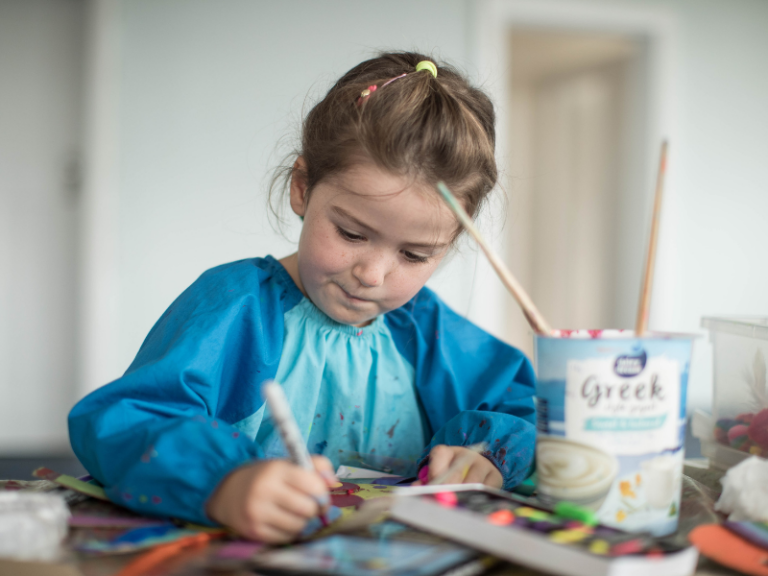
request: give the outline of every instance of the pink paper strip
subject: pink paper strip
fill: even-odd
[[[256,553],[263,548],[263,544],[258,542],[244,541],[235,541],[225,545],[220,549],[216,555],[216,559],[237,560],[246,560],[250,558]]]

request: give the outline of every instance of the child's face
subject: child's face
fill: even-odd
[[[300,289],[326,314],[340,323],[363,326],[379,315],[402,306],[422,288],[447,252],[458,226],[454,217],[431,187],[382,170],[369,163],[358,163],[341,173],[320,182],[312,191],[307,202],[305,184],[297,177],[291,184],[291,206],[296,213],[304,218],[297,256]]]

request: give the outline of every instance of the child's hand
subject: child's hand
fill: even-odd
[[[223,480],[208,501],[206,511],[211,519],[231,528],[244,537],[269,543],[283,543],[291,541],[302,531],[308,520],[327,510],[330,500],[328,486],[336,483],[331,462],[323,456],[312,456],[313,462],[318,473],[306,470],[286,460],[266,460],[234,470]]]
[[[457,459],[462,458],[469,453],[475,457],[470,460],[469,465],[462,470],[457,471],[442,482],[448,484],[473,483],[481,483],[496,488],[502,488],[503,480],[500,472],[492,462],[483,456],[465,448],[456,446],[437,445],[430,452],[428,482],[442,475]]]

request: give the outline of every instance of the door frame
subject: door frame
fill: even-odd
[[[510,27],[526,27],[581,32],[588,31],[640,36],[648,42],[648,80],[645,164],[643,188],[646,192],[647,213],[644,217],[649,219],[660,143],[665,137],[671,141],[670,166],[666,178],[665,203],[669,203],[674,194],[674,146],[676,133],[675,61],[677,28],[673,13],[665,8],[566,0],[477,0],[471,4],[469,32],[470,56],[483,88],[491,97],[496,107],[497,123],[497,152],[500,174],[505,174],[509,149],[509,137],[506,130],[509,118],[507,88],[511,83],[511,66],[507,44]],[[678,260],[674,227],[662,219],[659,241],[662,247],[657,256],[650,323],[655,329],[670,328],[675,319],[673,307],[678,298],[677,264]],[[480,257],[477,268],[477,277],[471,290],[472,319],[493,334],[504,335],[505,314],[499,314],[499,310],[505,310],[510,297],[494,277],[494,273],[485,259]],[[490,234],[491,241],[503,256],[505,249],[505,235],[494,229]]]
[[[81,200],[81,226],[79,243],[80,259],[80,310],[78,374],[77,398],[81,397],[115,378],[119,373],[117,364],[119,328],[119,123],[119,80],[121,72],[119,52],[120,0],[88,0],[86,11],[86,39],[84,164]]]

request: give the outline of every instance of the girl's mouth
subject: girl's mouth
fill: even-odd
[[[337,284],[337,285],[345,296],[351,301],[357,303],[371,302],[370,301],[370,300],[362,298],[360,298],[351,294],[340,285]]]

